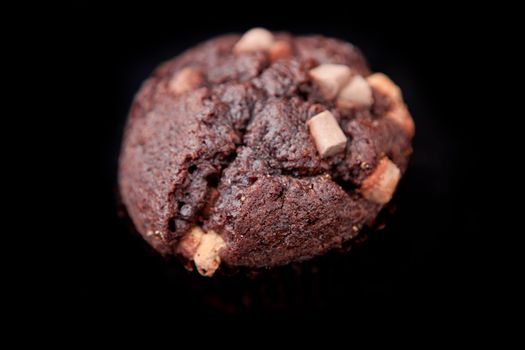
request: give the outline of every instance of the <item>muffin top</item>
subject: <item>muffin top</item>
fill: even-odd
[[[181,256],[189,269],[195,266],[202,275],[212,276],[219,267],[270,267],[307,259],[341,246],[358,235],[363,226],[372,224],[381,208],[390,200],[410,155],[414,126],[398,87],[386,76],[379,73],[371,74],[363,55],[352,44],[321,36],[295,36],[255,28],[242,35],[225,35],[209,40],[160,65],[144,83],[135,97],[130,110],[123,140],[119,166],[119,186],[122,200],[137,230],[160,254]]]

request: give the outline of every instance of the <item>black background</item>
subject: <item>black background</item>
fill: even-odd
[[[318,33],[348,40],[363,50],[373,71],[384,72],[400,85],[416,124],[413,159],[396,196],[396,214],[389,218],[385,229],[372,235],[368,241],[345,257],[329,257],[316,262],[332,271],[323,275],[322,304],[313,306],[306,301],[293,302],[293,307],[279,312],[280,315],[309,317],[320,314],[344,314],[350,311],[408,313],[432,315],[436,313],[458,313],[473,301],[466,291],[478,272],[478,261],[471,257],[467,243],[474,241],[485,227],[480,209],[483,205],[478,189],[484,182],[474,175],[483,157],[477,143],[481,134],[479,116],[471,110],[471,79],[478,63],[471,53],[486,50],[474,38],[478,27],[464,23],[465,13],[430,7],[418,8],[383,7],[369,8],[331,3],[302,5],[299,13],[285,8],[283,4],[264,2],[234,6],[194,4],[107,7],[83,4],[70,6],[59,33],[67,38],[64,44],[67,51],[62,62],[71,82],[66,91],[72,114],[67,121],[74,151],[75,179],[82,178],[82,200],[74,208],[75,233],[81,240],[71,266],[76,286],[70,295],[75,304],[106,314],[132,315],[151,312],[177,316],[173,321],[202,316],[223,319],[224,313],[208,306],[199,295],[185,285],[189,277],[175,273],[138,238],[130,233],[126,222],[117,216],[116,169],[121,136],[127,112],[134,93],[157,64],[212,36],[228,32],[242,32],[255,26],[301,34]],[[255,313],[245,309],[240,316],[275,316],[275,311],[258,309]],[[78,212],[86,213],[79,222]]]

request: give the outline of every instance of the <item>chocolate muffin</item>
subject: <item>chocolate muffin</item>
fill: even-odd
[[[138,232],[161,254],[179,256],[189,269],[196,267],[201,275],[210,276],[224,268],[267,268],[309,259],[339,247],[356,238],[364,227],[371,226],[382,208],[390,201],[412,151],[411,140],[414,134],[414,123],[403,101],[400,89],[383,73],[371,73],[361,52],[349,43],[321,36],[295,36],[255,28],[242,35],[225,35],[207,41],[160,65],[144,83],[135,97],[130,110],[120,156],[119,183],[121,198]]]

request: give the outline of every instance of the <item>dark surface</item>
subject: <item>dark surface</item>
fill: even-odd
[[[469,34],[455,30],[462,19],[447,12],[433,17],[405,15],[393,16],[391,11],[347,19],[357,9],[317,10],[300,18],[273,11],[270,6],[253,14],[200,17],[199,23],[189,21],[184,7],[161,12],[153,9],[118,10],[91,8],[86,5],[73,8],[67,23],[76,29],[67,66],[72,72],[75,89],[68,93],[75,112],[70,127],[78,138],[75,155],[83,160],[77,173],[82,177],[82,199],[74,211],[84,213],[74,227],[75,234],[83,238],[74,268],[79,285],[70,296],[75,303],[92,306],[104,315],[135,315],[145,312],[159,312],[165,315],[177,315],[177,321],[199,315],[220,317],[221,313],[206,306],[196,292],[184,287],[177,275],[136,236],[130,235],[127,223],[117,217],[116,192],[116,172],[120,138],[132,96],[144,79],[158,63],[213,35],[233,31],[241,32],[256,25],[299,33],[316,32],[345,39],[360,47],[367,57],[372,70],[384,72],[400,85],[417,127],[412,161],[395,198],[397,209],[384,230],[371,235],[369,240],[346,257],[324,262],[328,268],[323,276],[324,286],[319,293],[324,301],[320,307],[310,308],[297,297],[298,306],[288,310],[287,315],[325,313],[332,314],[387,309],[395,312],[428,314],[454,312],[461,309],[465,296],[463,288],[476,272],[476,261],[469,257],[469,245],[476,240],[484,222],[480,213],[483,182],[477,174],[482,160],[480,148],[475,144],[480,130],[478,116],[467,107],[476,103],[467,85],[472,74],[467,67],[473,62],[461,53],[476,45],[468,40]]]

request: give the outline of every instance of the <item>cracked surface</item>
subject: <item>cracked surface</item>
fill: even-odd
[[[373,88],[373,104],[368,107],[337,109],[334,100],[326,100],[307,72],[321,63],[334,63],[348,65],[354,73],[366,77],[370,74],[365,60],[357,49],[347,43],[319,36],[293,37],[287,34],[274,34],[276,39],[289,44],[291,55],[273,62],[265,51],[233,53],[233,46],[240,40],[240,35],[226,35],[208,41],[159,66],[143,84],[131,106],[121,152],[119,168],[119,186],[124,203],[137,229],[150,244],[162,254],[176,254],[178,245],[184,235],[197,225],[220,234],[226,243],[220,254],[222,263],[230,266],[267,267],[307,259],[338,247],[358,234],[356,229],[372,222],[382,206],[364,199],[357,189],[373,171],[380,159],[386,156],[404,173],[411,150],[411,136],[392,118],[385,117],[396,102],[384,90]],[[349,141],[344,152],[321,160],[305,121],[327,109],[334,115]],[[173,79],[189,69],[198,72],[198,79],[183,89],[174,91]]]

